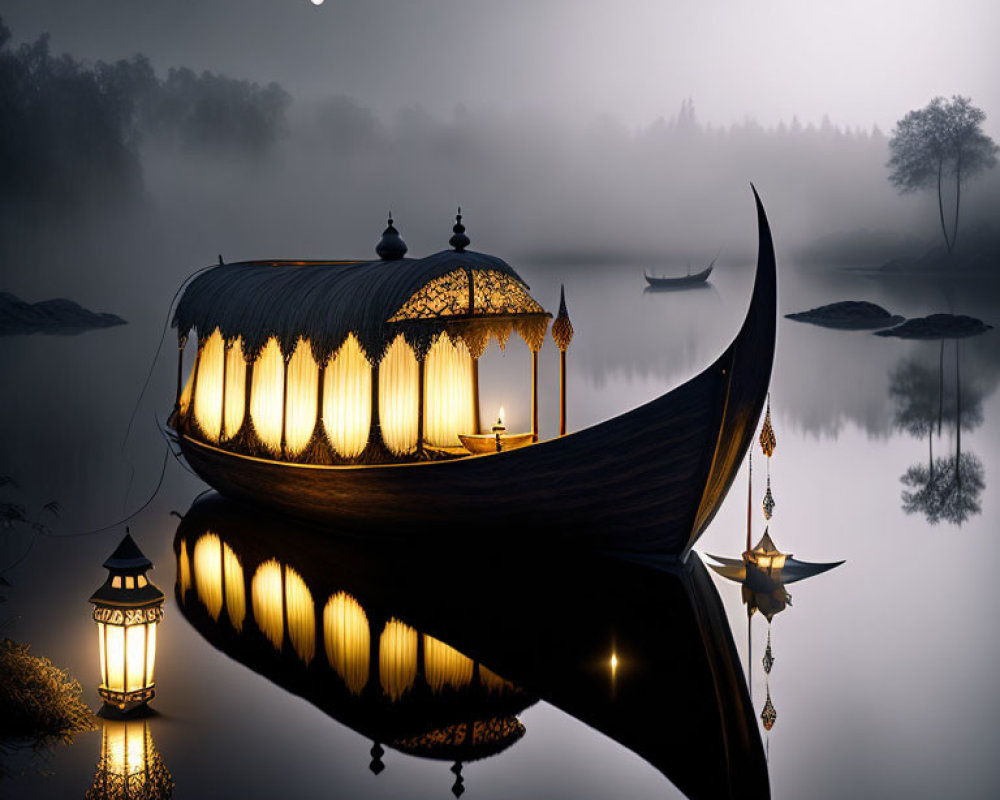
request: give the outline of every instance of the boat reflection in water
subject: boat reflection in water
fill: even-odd
[[[92,787],[85,794],[86,800],[167,800],[173,796],[174,783],[155,746],[147,719],[102,719],[101,756]]]
[[[415,550],[374,551],[370,544],[212,495],[194,503],[177,530],[174,547],[178,563],[176,593],[183,614],[209,643],[373,741],[371,770],[381,772],[386,747],[413,755],[454,762],[456,795],[462,792],[461,764],[497,754],[516,743],[526,731],[516,715],[541,698],[639,754],[690,797],[767,797],[769,792],[763,748],[725,613],[705,568],[694,553],[683,567],[621,562],[562,552],[533,551],[528,558],[509,555],[500,543],[491,551],[481,542],[473,553],[424,556]]]

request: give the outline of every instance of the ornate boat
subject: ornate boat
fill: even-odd
[[[379,523],[381,535],[445,539],[502,530],[504,538],[562,537],[623,551],[650,551],[684,557],[718,511],[749,445],[767,394],[775,346],[776,282],[774,250],[765,211],[755,190],[759,245],[755,282],[746,317],[731,344],[709,367],[683,385],[638,408],[589,428],[513,450],[463,458],[452,447],[431,447],[426,419],[444,419],[453,429],[438,431],[446,446],[459,416],[478,434],[477,358],[491,335],[502,341],[515,329],[532,349],[534,377],[549,318],[511,267],[493,256],[463,251],[464,228],[451,240],[457,249],[417,260],[402,260],[396,231],[390,223],[380,247],[382,262],[256,262],[215,267],[190,283],[173,318],[183,344],[192,327],[199,332],[198,357],[185,390],[179,364],[177,399],[171,421],[182,455],[197,475],[224,494],[342,527]],[[562,312],[552,331],[564,356],[572,329]],[[440,395],[458,384],[459,413],[450,412]],[[336,416],[338,402],[348,418],[363,406],[363,425]],[[411,397],[405,425],[396,412]],[[537,439],[537,413],[532,413],[532,429]],[[398,359],[401,347],[416,353]],[[360,398],[352,407],[344,397]]]
[[[754,713],[726,615],[709,574],[695,553],[685,564],[657,565],[655,558],[624,561],[559,547],[533,550],[529,559],[513,548],[499,548],[495,558],[483,559],[473,541],[441,554],[414,542],[387,549],[370,540],[339,536],[339,530],[302,522],[213,495],[195,501],[175,531],[176,601],[183,616],[208,643],[371,741],[372,772],[397,765],[404,755],[454,762],[451,772],[461,777],[463,763],[500,756],[526,733],[519,714],[540,698],[639,755],[691,798],[763,798],[769,795],[767,767]]]
[[[650,276],[644,272],[644,276],[648,284],[653,288],[678,288],[695,285],[704,284],[707,280],[713,270],[715,261],[714,260],[704,269],[696,273],[686,275],[677,277],[662,277]]]

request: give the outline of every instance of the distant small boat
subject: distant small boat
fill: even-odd
[[[648,275],[644,271],[644,277],[650,286],[658,288],[672,288],[698,284],[706,282],[714,267],[715,259],[705,268],[699,272],[679,277],[657,277]]]

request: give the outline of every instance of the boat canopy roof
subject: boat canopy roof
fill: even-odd
[[[530,295],[528,286],[508,263],[494,256],[470,251],[451,250],[416,259],[394,257],[371,261],[257,261],[223,264],[209,269],[193,279],[180,298],[172,323],[184,337],[194,328],[202,341],[218,329],[226,342],[241,337],[245,354],[254,359],[272,336],[276,338],[284,354],[291,355],[301,337],[309,342],[318,363],[324,364],[353,333],[372,365],[378,363],[395,337],[401,333],[421,359],[441,332],[464,341],[475,358],[483,352],[492,333],[502,344],[515,329],[535,351],[542,345],[550,316]]]

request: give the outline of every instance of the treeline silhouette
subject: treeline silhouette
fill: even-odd
[[[144,55],[112,63],[89,64],[67,55],[52,55],[47,35],[17,48],[11,45],[12,33],[0,17],[0,176],[0,235],[23,237],[26,231],[44,232],[45,226],[120,212],[142,201],[144,187],[140,146],[145,139],[185,150],[199,149],[258,156],[271,148],[283,132],[290,97],[277,83],[263,86],[206,72],[198,75],[185,68],[169,70],[165,78],[159,78]]]
[[[61,257],[53,237],[32,233],[38,224],[76,222],[76,231],[60,230],[63,239],[77,244],[88,237],[95,258],[106,251],[107,237],[88,233],[87,226],[97,216],[121,230],[122,208],[134,214],[148,197],[156,200],[152,227],[161,232],[185,231],[187,251],[174,256],[199,262],[223,249],[249,257],[265,252],[316,256],[366,255],[388,209],[393,208],[413,253],[440,248],[442,225],[457,204],[468,210],[473,246],[515,258],[640,261],[654,268],[707,260],[719,251],[721,265],[753,262],[752,216],[747,213],[747,182],[753,180],[766,198],[783,260],[872,266],[921,249],[936,236],[930,197],[898,198],[887,180],[888,138],[877,128],[841,128],[825,118],[818,126],[793,121],[766,128],[750,118],[725,127],[699,122],[691,99],[673,117],[630,128],[611,115],[588,119],[537,108],[508,111],[458,104],[452,115],[434,116],[416,105],[383,115],[351,96],[293,100],[284,89],[179,67],[159,73],[144,55],[113,63],[87,63],[50,53],[46,38],[15,48],[5,27],[0,35],[0,163],[7,177],[0,185],[0,261],[16,246],[45,249],[50,260]],[[999,169],[963,194],[970,234],[1000,203]],[[129,234],[135,247],[147,241],[135,226]]]

